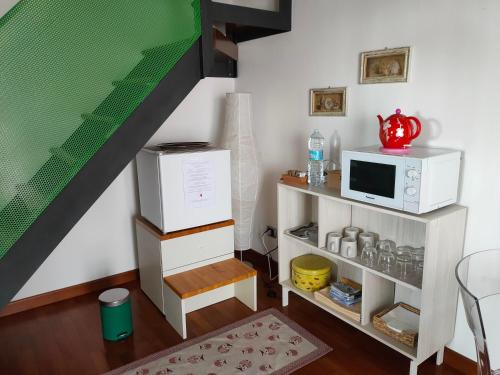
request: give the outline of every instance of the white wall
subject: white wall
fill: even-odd
[[[104,277],[137,268],[135,240],[133,218],[139,212],[135,162],[131,162],[108,188],[68,234],[15,297],[19,299]],[[151,139],[148,143],[152,144],[168,141],[184,141],[189,140],[214,142],[218,136],[223,120],[223,108],[225,93],[234,91],[234,79],[207,78],[201,81],[185,99]]]
[[[2,0],[0,3],[0,17],[1,17],[15,5],[19,0]]]
[[[356,1],[324,0],[307,1],[295,0],[293,4],[293,32],[240,44],[239,77],[236,84],[237,91],[253,92],[255,132],[263,168],[263,187],[258,204],[253,248],[262,249],[256,235],[268,224],[276,225],[276,183],[282,170],[306,167],[306,144],[309,134],[317,127],[328,141],[335,130],[339,132],[344,148],[378,143],[378,122],[375,116],[379,113],[386,117],[399,107],[405,114],[418,116],[422,120],[424,131],[418,142],[436,146],[454,147],[465,151],[460,203],[469,207],[465,248],[465,254],[500,246],[500,176],[498,164],[500,158],[499,93],[500,25],[498,21],[500,2],[493,0],[470,1],[466,0],[360,0]],[[359,85],[359,52],[408,45],[412,47],[411,82],[406,84]],[[308,117],[308,91],[311,87],[348,86],[348,117]],[[460,305],[455,337],[450,348],[475,359],[474,345]]]

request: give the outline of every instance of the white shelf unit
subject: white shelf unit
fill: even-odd
[[[288,292],[293,292],[411,359],[410,375],[417,375],[417,366],[437,352],[437,363],[441,364],[445,345],[451,341],[454,332],[458,292],[458,286],[454,277],[454,268],[462,255],[467,208],[457,205],[451,205],[423,215],[416,215],[342,198],[339,191],[323,187],[299,187],[278,183],[278,230],[279,252],[279,281],[283,288],[283,306],[288,306]],[[403,280],[362,264],[359,258],[346,258],[325,250],[326,234],[332,231],[339,231],[348,226],[356,226],[379,234],[380,238],[394,240],[398,245],[425,246],[425,260],[422,278]],[[361,322],[356,322],[316,300],[312,294],[295,288],[291,282],[290,262],[294,257],[313,252],[332,261],[333,278],[347,277],[362,284],[363,294],[361,309]],[[371,318],[380,311],[396,302],[405,302],[420,309],[418,346],[411,348],[375,329]],[[311,222],[319,223],[318,243],[296,238],[287,233],[288,229]]]

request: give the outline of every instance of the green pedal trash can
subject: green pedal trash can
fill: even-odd
[[[130,336],[133,331],[131,305],[131,301],[129,291],[124,288],[115,288],[106,291],[100,294],[99,297],[102,331],[104,339],[110,341],[117,341]]]

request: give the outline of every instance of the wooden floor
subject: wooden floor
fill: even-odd
[[[123,342],[111,343],[103,341],[101,337],[97,293],[90,294],[0,319],[0,374],[66,374],[99,374],[179,343],[181,339],[156,308],[140,290],[137,282],[124,285],[131,290],[135,333]],[[268,288],[259,276],[258,303],[259,310],[276,307],[333,348],[329,354],[299,370],[294,374],[363,374],[376,375],[408,374],[409,360],[382,344],[291,293],[289,306],[281,309],[279,289],[275,284],[274,288],[278,293],[278,298],[267,297]],[[251,315],[252,311],[234,298],[188,314],[188,339],[198,336]],[[461,374],[445,365],[436,367],[432,359],[420,366],[418,374]]]

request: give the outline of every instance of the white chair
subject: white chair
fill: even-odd
[[[500,375],[500,249],[475,253],[464,258],[456,266],[456,277],[459,283],[462,298],[469,327],[474,335],[478,362],[477,375]]]

